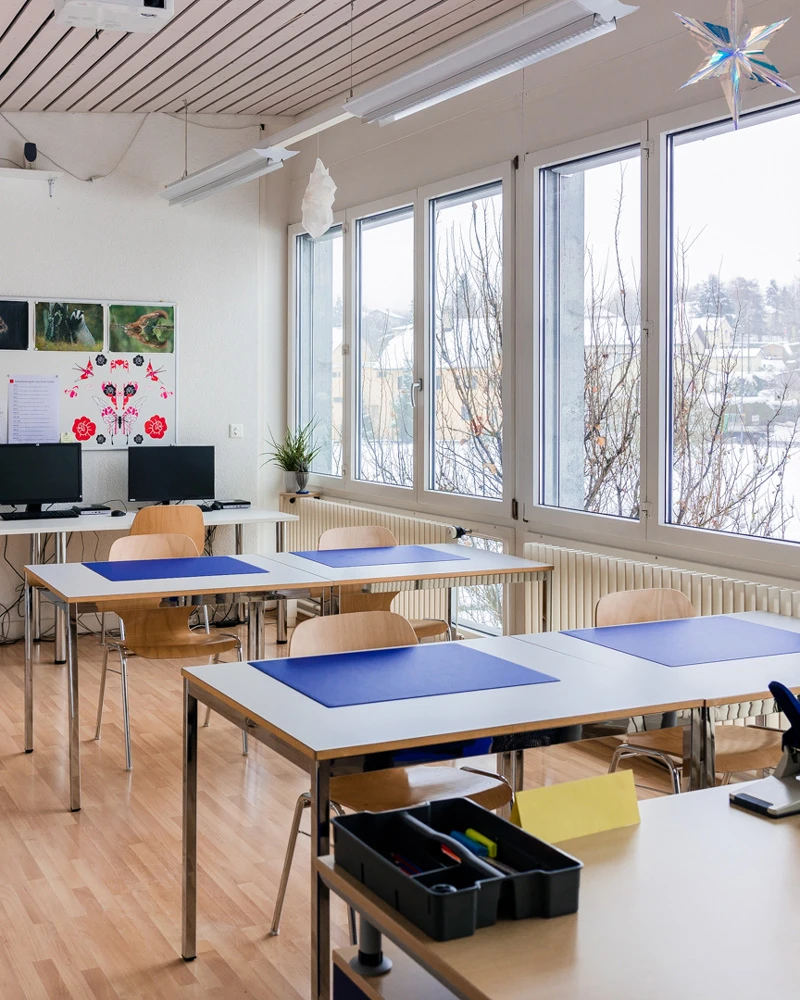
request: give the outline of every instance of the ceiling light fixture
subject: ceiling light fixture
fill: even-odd
[[[298,150],[289,150],[280,146],[268,146],[245,150],[241,153],[205,168],[169,185],[161,192],[161,196],[168,200],[170,206],[177,205],[185,206],[223,190],[281,169],[285,160],[297,155]]]
[[[368,123],[390,124],[597,37],[615,30],[616,20],[639,9],[615,0],[558,0],[542,8],[476,40],[368,93],[346,100],[344,110]]]

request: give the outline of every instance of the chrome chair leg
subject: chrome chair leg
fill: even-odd
[[[101,646],[105,646],[106,642],[106,616],[105,612],[101,612],[100,618],[101,622],[101,633],[100,642]]]
[[[129,708],[128,689],[127,666],[127,657],[124,652],[120,649],[120,664],[122,699],[123,717],[125,744],[126,764],[126,770],[131,772],[132,768],[131,740]]]
[[[96,725],[96,731],[94,739],[99,741],[101,736],[101,728],[108,667],[109,647],[104,645],[104,652],[99,695]]]
[[[293,816],[292,824],[281,876],[270,933],[270,937],[279,935],[281,917],[292,863],[302,817],[304,810],[311,807],[311,794],[305,791],[297,799]]]
[[[640,748],[623,743],[618,746],[613,755],[609,768],[609,773],[614,773],[617,769],[621,760],[636,757],[644,757],[662,765],[669,771],[674,793],[678,795],[681,791],[681,783],[680,770],[669,756],[660,751]]]

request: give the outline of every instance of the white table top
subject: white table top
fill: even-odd
[[[121,598],[130,598],[214,594],[256,593],[324,586],[326,582],[313,574],[288,567],[271,558],[259,555],[243,554],[232,557],[267,570],[266,574],[260,573],[117,582],[110,581],[81,563],[48,564],[24,567],[33,583],[38,582],[48,590],[68,603],[110,604]]]
[[[699,706],[700,699],[672,699],[679,686],[674,678],[654,676],[624,663],[599,672],[593,664],[559,652],[542,650],[511,636],[458,643],[558,677],[559,682],[427,697],[330,709],[243,662],[185,668],[182,673],[210,692],[257,721],[308,756],[321,759],[478,736],[497,735],[567,724]],[[421,647],[436,657],[436,643]]]
[[[109,531],[128,532],[132,526],[136,511],[132,511],[118,518],[108,515],[85,515],[73,518],[38,519],[14,521],[5,521],[0,518],[0,536],[60,533]],[[224,526],[229,525],[289,522],[299,520],[298,516],[275,510],[252,508],[229,509],[204,513],[204,522],[207,527]]]
[[[539,563],[502,553],[496,553],[451,543],[438,544],[427,544],[423,547],[455,555],[461,558],[436,562],[418,562],[399,564],[352,567],[331,567],[292,553],[282,553],[275,557],[288,566],[311,571],[327,581],[338,584],[362,584],[400,580],[434,580],[472,576],[530,574],[553,569],[550,564]]]
[[[583,861],[578,913],[550,920],[504,920],[471,936],[447,942],[435,942],[362,887],[325,857],[317,862],[325,878],[345,899],[350,899],[406,952],[469,1000],[708,1000],[750,1000],[764,993],[784,996],[796,994],[800,965],[795,916],[800,885],[800,817],[773,822],[728,806],[730,786],[641,802],[641,824],[563,843],[560,847]]]
[[[552,632],[524,635],[518,638],[544,651],[558,652],[576,657],[594,665],[600,672],[612,667],[626,666],[652,677],[669,677],[668,683],[687,697],[700,697],[708,704],[720,705],[771,698],[767,684],[776,679],[793,689],[800,689],[800,657],[797,653],[695,664],[671,668],[644,658],[621,652],[562,633]],[[800,632],[800,620],[768,612],[745,612],[722,617],[733,617],[788,631]]]

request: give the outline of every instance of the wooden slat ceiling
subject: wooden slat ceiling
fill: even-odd
[[[296,116],[349,91],[351,80],[357,89],[384,73],[450,39],[523,5],[524,0],[359,0],[251,0],[176,0],[176,17],[156,35],[128,34],[62,27],[54,23],[53,0],[2,0],[0,7],[0,109],[8,111],[113,112],[178,111],[187,99],[190,112]]]

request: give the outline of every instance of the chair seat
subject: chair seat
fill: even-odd
[[[226,634],[211,637],[204,632],[187,632],[184,636],[151,646],[145,645],[124,643],[124,649],[148,659],[185,659],[196,655],[198,657],[215,656],[238,648],[238,637]]]
[[[782,756],[782,732],[749,726],[720,726],[715,727],[716,772],[723,773],[763,769],[777,766]],[[616,738],[621,742],[633,747],[660,751],[673,757],[682,758],[685,728],[672,727],[665,729],[624,735]]]
[[[431,619],[421,619],[409,621],[416,634],[418,639],[430,638],[445,634],[449,632],[449,626],[447,622],[443,620]]]
[[[416,766],[408,769],[400,768],[336,777],[331,780],[331,799],[354,811],[380,811],[410,807],[434,800],[455,797],[466,797],[492,811],[510,803],[512,796],[511,788],[499,778],[450,767]]]

